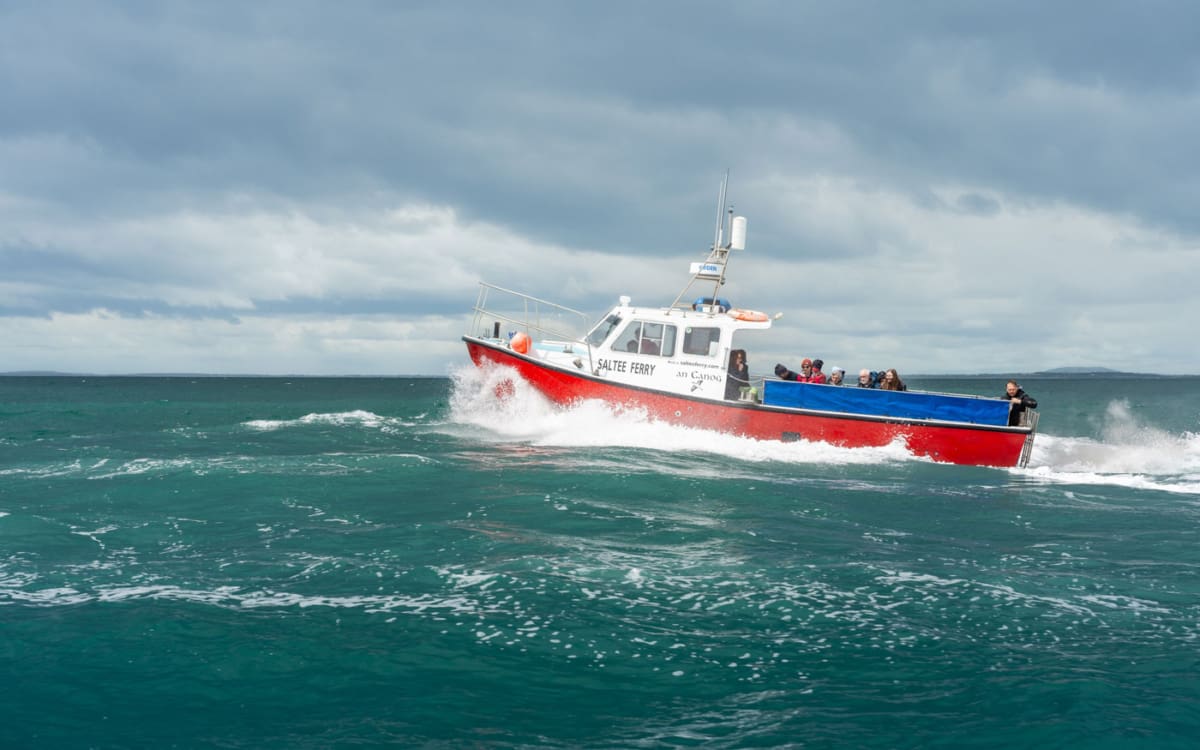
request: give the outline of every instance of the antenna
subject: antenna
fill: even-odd
[[[727,169],[720,186],[717,207],[717,216],[713,248],[714,253],[721,247],[723,238],[725,204],[726,200],[729,175],[729,170]]]
[[[689,292],[694,284],[707,282],[711,282],[713,286],[710,299],[716,300],[725,281],[726,267],[731,250],[743,250],[745,246],[746,230],[746,221],[744,217],[734,216],[732,206],[726,206],[729,177],[728,168],[720,184],[714,240],[706,261],[691,264],[691,278],[672,304],[669,309],[679,307],[681,301]],[[728,242],[725,236],[727,219],[728,221]],[[717,305],[713,304],[710,308],[715,310]],[[726,208],[728,208],[728,219],[726,217]]]

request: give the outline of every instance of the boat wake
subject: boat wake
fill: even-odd
[[[1117,400],[1108,405],[1097,437],[1066,437],[1038,434],[1027,473],[1058,483],[1118,485],[1138,489],[1150,489],[1189,494],[1200,494],[1200,432],[1172,433],[1144,423],[1138,418],[1127,401]]]
[[[621,409],[602,402],[585,401],[566,409],[555,405],[507,368],[465,366],[453,371],[450,422],[481,428],[488,439],[498,442],[521,442],[542,447],[621,447],[673,452],[710,452],[738,460],[833,465],[869,465],[910,461],[928,463],[928,459],[911,454],[900,441],[881,448],[845,448],[805,441],[784,443],[732,436],[716,432],[667,424],[650,419],[643,411]],[[1060,484],[1106,485],[1200,495],[1200,435],[1194,433],[1174,434],[1139,423],[1126,402],[1115,402],[1109,406],[1100,437],[1066,437],[1039,433],[1028,468],[1006,470],[1027,480]]]
[[[570,407],[556,406],[509,368],[499,366],[480,368],[467,365],[452,372],[451,422],[482,428],[490,438],[498,442],[519,441],[542,447],[602,447],[643,448],[657,451],[714,453],[737,460],[844,465],[879,464],[906,460],[928,462],[925,458],[913,456],[899,440],[887,446],[871,448],[845,448],[803,440],[786,443],[734,436],[718,432],[669,424],[650,418],[644,411],[617,407],[600,401],[586,400]]]

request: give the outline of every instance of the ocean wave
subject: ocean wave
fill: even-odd
[[[1038,464],[1071,471],[1095,471],[1117,473],[1175,474],[1200,472],[1200,434],[1193,432],[1172,433],[1144,423],[1137,418],[1127,401],[1111,401],[1106,410],[1100,439],[1084,438],[1060,438],[1046,435],[1039,436],[1034,455]]]
[[[20,604],[37,607],[73,606],[97,602],[173,601],[208,605],[231,609],[303,609],[317,607],[360,610],[371,613],[466,615],[478,615],[483,611],[477,602],[458,594],[443,596],[429,594],[417,595],[392,594],[347,596],[310,594],[264,590],[247,591],[230,586],[207,589],[196,589],[175,585],[128,585],[97,588],[89,591],[68,587],[58,587],[35,590],[16,588],[0,588],[0,604]]]
[[[0,470],[0,476],[26,476],[36,478],[54,478],[68,476],[78,473],[82,470],[82,464],[77,458],[66,462],[40,466],[25,467],[21,466]]]
[[[190,458],[163,459],[138,458],[123,462],[111,470],[98,473],[83,472],[90,479],[99,480],[148,474],[162,474],[190,468],[195,464]],[[105,466],[109,461],[103,460],[96,463],[93,468]]]
[[[323,453],[290,457],[237,455],[233,456],[161,458],[137,458],[117,461],[107,458],[82,462],[76,459],[47,465],[22,467],[0,470],[0,476],[21,477],[34,480],[57,478],[82,478],[88,480],[103,481],[142,476],[163,476],[184,472],[198,476],[226,474],[295,474],[324,476],[371,472],[382,462],[394,466],[397,461],[425,464],[437,463],[436,459],[426,455],[408,452],[384,452],[358,453],[332,451]]]
[[[341,427],[354,426],[385,431],[415,426],[415,423],[391,417],[385,417],[366,410],[355,410],[346,412],[326,413],[310,413],[296,419],[282,420],[251,420],[241,424],[248,429],[263,432],[275,431],[284,429],[317,425]]]
[[[1093,585],[1088,571],[1078,571],[1079,583],[1065,583],[1058,556],[1025,562],[1026,569],[1015,571],[968,559],[947,558],[931,567],[924,559],[912,567],[869,561],[822,565],[769,566],[720,542],[640,549],[614,548],[610,539],[580,538],[570,544],[570,554],[531,555],[428,566],[420,582],[397,581],[394,586],[420,586],[422,590],[351,593],[287,590],[291,584],[243,586],[127,582],[86,586],[77,581],[33,590],[34,580],[0,576],[0,604],[38,608],[71,607],[86,604],[174,603],[293,618],[313,610],[332,610],[336,618],[357,611],[383,624],[414,617],[442,633],[455,630],[482,648],[533,651],[542,659],[578,660],[632,674],[659,672],[700,677],[732,669],[744,680],[755,681],[774,673],[792,677],[812,659],[854,653],[899,654],[938,670],[945,649],[1088,649],[1103,652],[1115,647],[1196,640],[1196,607],[1189,598],[1143,591],[1140,595]],[[308,572],[335,559],[315,553],[307,557]],[[327,571],[330,583],[345,592],[345,572]]]
[[[1140,421],[1127,400],[1114,400],[1106,407],[1099,438],[1038,435],[1027,471],[1029,476],[1059,483],[1114,485],[1134,489],[1200,495],[1200,433],[1190,432],[1173,433]]]

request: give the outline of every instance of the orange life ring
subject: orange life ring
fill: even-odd
[[[759,311],[742,309],[733,309],[727,313],[735,319],[750,322],[765,322],[769,320],[768,314]]]
[[[521,354],[528,354],[531,347],[531,339],[525,332],[517,332],[512,338],[510,342],[511,349]]]

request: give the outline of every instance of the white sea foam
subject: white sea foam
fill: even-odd
[[[391,612],[413,614],[476,615],[490,607],[462,596],[410,595],[369,595],[349,596],[317,595],[258,590],[246,591],[230,585],[213,589],[191,589],[174,585],[105,586],[88,592],[69,587],[50,588],[38,590],[4,589],[4,598],[9,602],[43,607],[74,606],[91,602],[119,602],[143,600],[182,601],[238,609],[263,609],[324,607],[338,609],[357,609],[369,612]]]
[[[900,439],[885,447],[851,449],[804,441],[786,443],[745,438],[653,421],[643,412],[615,407],[598,401],[585,401],[567,408],[558,407],[505,367],[463,367],[452,373],[451,421],[483,428],[486,437],[550,447],[634,447],[670,452],[709,452],[744,461],[775,461],[798,464],[864,465],[928,460],[912,455]],[[1011,470],[1025,477],[1057,483],[1099,484],[1200,495],[1200,434],[1188,432],[1178,435],[1140,423],[1126,402],[1118,401],[1109,405],[1101,439],[1037,434],[1029,468]]]
[[[163,473],[173,470],[189,469],[193,464],[192,460],[187,458],[171,459],[160,459],[138,458],[123,462],[113,470],[101,473],[87,475],[87,479],[98,480],[109,479],[126,476],[133,476],[154,473]],[[97,463],[94,469],[103,466],[108,463],[107,460]]]
[[[17,467],[10,469],[0,470],[0,476],[13,475],[17,476],[26,475],[38,478],[48,478],[73,475],[82,469],[79,459],[74,459],[68,462],[35,468]]]
[[[586,400],[565,408],[555,405],[506,367],[479,368],[467,367],[453,373],[454,387],[451,399],[451,421],[483,428],[487,435],[501,441],[522,441],[536,446],[645,448],[658,451],[711,453],[746,461],[774,461],[847,465],[884,463],[889,461],[916,460],[899,439],[884,447],[848,449],[804,440],[786,443],[733,436],[717,432],[674,425],[652,419],[642,410],[621,408],[596,400]]]
[[[242,424],[249,429],[261,431],[272,431],[295,427],[315,425],[346,426],[357,426],[366,428],[384,430],[412,426],[412,424],[399,419],[381,416],[367,410],[354,410],[348,412],[326,413],[311,413],[296,419],[286,420],[251,420]]]
[[[1188,494],[1200,494],[1200,434],[1192,432],[1174,434],[1146,424],[1138,418],[1127,401],[1117,400],[1108,404],[1099,438],[1038,435],[1027,472],[1030,476],[1058,483],[1115,485],[1144,490],[1156,490]]]

